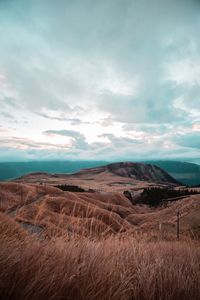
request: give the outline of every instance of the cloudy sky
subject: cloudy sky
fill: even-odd
[[[196,0],[46,0],[0,0],[0,161],[63,159],[125,160],[158,159],[174,159],[200,162],[200,1]]]

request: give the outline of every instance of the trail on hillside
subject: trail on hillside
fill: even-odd
[[[32,199],[21,206],[18,206],[9,210],[8,215],[13,216],[11,217],[15,217],[17,213],[19,210],[28,206],[34,204],[38,202],[40,202],[45,195],[49,195],[44,193],[39,193],[39,195],[38,195]]]

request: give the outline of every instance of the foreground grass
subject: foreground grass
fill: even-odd
[[[130,237],[114,236],[99,240],[93,240],[86,238],[73,238],[69,241],[62,238],[57,238],[46,241],[38,241],[26,234],[17,227],[13,230],[14,223],[5,221],[0,227],[0,299],[20,300],[71,299],[106,299],[117,299],[121,300],[134,299],[177,299],[200,299],[200,246],[191,242],[147,242]]]

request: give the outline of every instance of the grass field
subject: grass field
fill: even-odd
[[[136,236],[119,234],[99,239],[81,237],[68,239],[64,236],[50,239],[37,239],[26,232],[13,220],[1,213],[0,238],[0,299],[18,300],[71,299],[102,299],[114,299],[119,300],[138,299],[143,300],[166,299],[200,299],[200,247],[199,243],[188,239],[180,241],[150,241],[147,236]]]

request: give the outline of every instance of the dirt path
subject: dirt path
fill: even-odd
[[[11,209],[8,213],[8,215],[14,218],[19,210],[33,204],[40,202],[46,194],[47,193],[39,193],[37,196],[32,199],[21,206],[16,207]],[[39,235],[42,234],[43,230],[44,230],[41,226],[33,224],[26,223],[21,221],[18,221],[19,224],[26,230],[31,234],[35,234]]]
[[[7,214],[10,216],[15,217],[17,213],[20,209],[32,204],[34,204],[38,202],[41,202],[39,201],[43,199],[42,198],[47,194],[43,193],[41,193],[35,197],[21,206],[18,206],[9,210]]]

